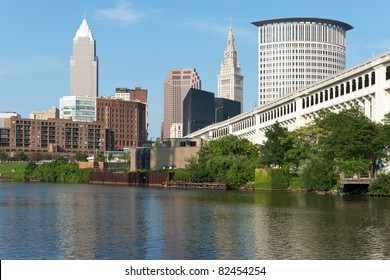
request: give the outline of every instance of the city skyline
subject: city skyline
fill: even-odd
[[[32,111],[42,111],[54,106],[59,107],[59,98],[69,95],[69,58],[72,52],[72,39],[85,14],[97,42],[97,53],[99,57],[99,95],[103,96],[112,95],[117,87],[133,88],[137,86],[148,89],[149,121],[149,137],[158,137],[163,113],[163,89],[165,75],[170,68],[196,68],[202,82],[202,89],[217,93],[217,77],[226,44],[226,36],[231,16],[235,37],[235,45],[245,79],[244,96],[244,112],[252,109],[257,102],[257,28],[251,22],[275,18],[300,16],[328,18],[349,23],[355,27],[347,35],[347,68],[360,63],[384,52],[390,49],[390,37],[387,33],[386,8],[389,4],[367,6],[358,1],[352,12],[345,12],[351,9],[347,3],[328,1],[326,5],[319,7],[308,1],[264,3],[231,0],[217,1],[198,1],[196,6],[188,10],[188,5],[179,1],[172,1],[165,3],[158,1],[139,2],[135,1],[107,1],[100,3],[91,0],[77,1],[69,1],[65,4],[53,5],[53,1],[43,0],[38,5],[33,2],[10,1],[0,4],[0,21],[2,28],[0,33],[5,39],[0,47],[0,111],[15,111],[27,118]]]

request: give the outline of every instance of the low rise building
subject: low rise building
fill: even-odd
[[[15,117],[5,120],[5,128],[1,129],[0,134],[0,149],[11,155],[16,152],[44,152],[61,153],[65,155],[70,155],[79,152],[84,152],[88,154],[95,154],[98,152],[104,152],[106,148],[106,130],[104,124],[100,122],[77,122],[65,119],[58,119],[38,120]]]
[[[135,89],[121,88],[116,88],[115,94],[115,98],[129,101],[137,101],[145,103],[147,103],[147,90],[140,87],[135,87]]]
[[[30,115],[30,119],[35,119],[46,120],[50,118],[59,118],[59,109],[55,107],[52,107],[46,111],[33,111]]]
[[[95,116],[96,104],[96,97],[82,96],[65,96],[60,99],[60,119],[69,119],[75,121],[87,121],[92,122],[96,120]]]
[[[170,141],[164,141],[163,147],[139,147],[130,149],[130,157],[131,171],[144,170],[162,170],[169,169],[184,168],[188,163],[188,159],[193,156],[196,156],[203,143],[203,139],[197,138],[199,139],[173,139]]]

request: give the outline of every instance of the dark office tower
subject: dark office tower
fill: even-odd
[[[214,93],[209,92],[201,90],[191,88],[184,99],[183,104],[183,136],[205,127],[215,122]]]
[[[241,112],[241,103],[238,101],[236,101],[224,98],[215,98],[214,103],[215,101],[215,123],[223,121],[233,117],[240,114]]]

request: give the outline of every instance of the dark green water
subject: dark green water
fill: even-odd
[[[80,185],[5,184],[0,183],[0,259],[277,259],[346,259],[390,259],[390,198],[384,198],[279,192],[236,192],[189,190],[172,190],[153,188],[119,187]]]

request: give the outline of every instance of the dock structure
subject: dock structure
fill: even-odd
[[[368,189],[371,185],[374,182],[375,178],[367,177],[355,177],[351,178],[340,178],[340,184],[339,182],[340,192],[345,193],[364,193],[368,192]]]

